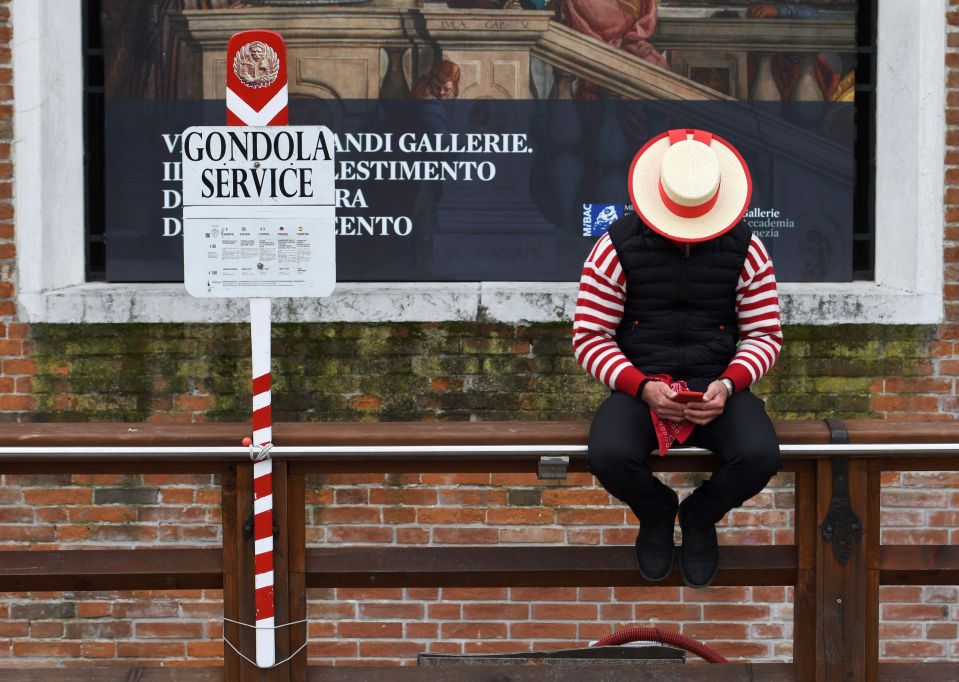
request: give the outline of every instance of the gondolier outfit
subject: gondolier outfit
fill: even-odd
[[[674,130],[652,139],[637,155],[630,170],[630,195],[636,212],[617,220],[595,245],[584,265],[575,314],[573,348],[579,364],[613,391],[597,411],[591,424],[588,447],[590,470],[610,493],[629,506],[641,523],[635,550],[639,570],[648,581],[663,580],[672,568],[674,521],[678,512],[683,537],[679,566],[685,583],[697,588],[711,584],[719,561],[715,525],[728,512],[761,491],[780,467],[778,440],[762,401],[747,390],[771,368],[782,346],[782,335],[774,270],[766,249],[742,220],[751,196],[751,181],[744,160],[727,141],[703,131]],[[679,505],[677,494],[652,474],[646,459],[657,447],[663,455],[674,442],[694,443],[715,452],[723,463]],[[702,400],[683,404],[673,400],[680,390],[704,391]]]

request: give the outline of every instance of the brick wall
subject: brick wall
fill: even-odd
[[[12,145],[13,141],[13,84],[11,60],[11,45],[12,31],[9,0],[1,0],[0,5],[0,419],[9,420],[17,419],[21,413],[34,409],[35,404],[32,394],[32,376],[34,366],[30,358],[29,328],[16,320],[15,290],[15,270],[16,250],[14,238]]]
[[[473,324],[379,325],[279,325],[274,329],[276,417],[281,420],[560,419],[588,417],[604,394],[571,360],[567,324],[520,327]],[[789,660],[792,589],[768,588],[681,588],[310,590],[310,659],[315,663],[411,663],[421,651],[454,653],[541,649],[583,643],[627,624],[656,622],[711,643],[727,657],[756,661]],[[10,148],[12,140],[9,1],[0,0],[0,418],[11,420],[107,420],[190,421],[247,419],[249,344],[245,325],[27,326],[15,321],[15,261]],[[309,544],[632,543],[636,521],[586,475],[546,485],[527,475],[314,476],[308,491]],[[959,412],[955,381],[959,369],[959,154],[959,1],[950,0],[946,204],[946,323],[940,326],[883,326],[789,327],[785,353],[758,390],[776,416],[810,418],[826,416],[954,420]],[[109,659],[138,664],[210,663],[221,656],[220,592],[0,594],[0,666],[99,665]],[[219,493],[215,477],[62,475],[54,476],[0,476],[0,549],[168,545],[203,546],[219,543]],[[957,587],[882,587],[881,656],[895,660],[959,660]],[[883,474],[884,543],[959,543],[959,475],[927,472]],[[721,522],[721,542],[792,542],[792,476],[779,475],[767,490]],[[669,474],[667,482],[688,493],[698,476]]]

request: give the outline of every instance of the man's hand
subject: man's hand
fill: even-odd
[[[673,400],[677,394],[666,383],[659,381],[650,381],[644,386],[641,397],[653,410],[660,418],[675,422],[681,422],[684,418],[684,405]],[[725,389],[721,384],[720,386],[725,396]]]
[[[706,425],[723,413],[727,398],[727,391],[725,385],[718,380],[709,384],[701,402],[693,402],[685,404],[684,418],[697,425]]]

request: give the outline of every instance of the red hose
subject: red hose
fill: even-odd
[[[636,641],[653,641],[678,647],[695,654],[709,663],[726,664],[730,662],[709,646],[681,634],[662,630],[655,627],[633,627],[609,634],[596,642],[595,647],[604,646],[619,645]]]

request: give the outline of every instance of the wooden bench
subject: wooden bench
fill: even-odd
[[[959,678],[959,664],[880,664],[878,655],[879,585],[959,584],[959,546],[884,546],[879,543],[880,474],[884,471],[959,470],[959,424],[876,421],[778,421],[785,470],[796,473],[795,545],[722,547],[716,585],[794,585],[794,663],[663,667],[643,668],[672,680],[942,680]],[[279,424],[275,425],[274,511],[280,531],[275,541],[277,623],[306,618],[306,587],[399,587],[612,586],[645,584],[634,567],[631,547],[305,547],[305,476],[318,472],[535,472],[544,453],[565,453],[570,471],[585,471],[585,441],[588,425],[582,422],[511,422],[503,423],[433,423]],[[224,545],[219,549],[0,551],[0,586],[5,590],[224,589],[225,617],[252,622],[252,544],[243,539],[242,525],[252,509],[252,470],[237,442],[249,431],[248,425],[29,424],[0,426],[0,466],[5,473],[218,473],[221,477]],[[428,668],[307,667],[304,654],[272,672],[255,671],[227,648],[224,667],[139,671],[137,679],[232,680],[434,680],[436,671]],[[701,451],[677,451],[651,461],[654,471],[711,471],[717,458]],[[491,680],[503,673],[502,667],[466,666],[442,672],[447,680]],[[304,625],[278,630],[278,661],[303,644]],[[68,680],[123,680],[118,670],[70,669]],[[548,666],[508,671],[512,680],[551,680],[558,673]],[[253,651],[249,630],[227,623],[225,634],[247,651]],[[606,679],[603,664],[577,671],[578,680]],[[681,585],[676,571],[661,585]],[[823,526],[832,527],[830,539],[824,538]],[[61,679],[51,669],[44,679]]]

